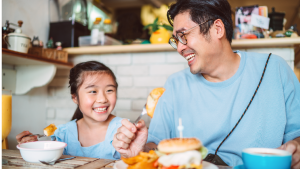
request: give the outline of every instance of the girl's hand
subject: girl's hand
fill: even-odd
[[[17,135],[16,137],[17,141],[19,144],[22,143],[37,141],[38,141],[37,136],[28,136],[33,134],[28,131],[23,131],[23,132]]]
[[[112,144],[116,150],[117,151],[121,154],[121,156],[126,158],[135,156],[139,154],[139,152],[143,151],[146,143],[148,134],[148,130],[143,120],[140,120],[136,126],[132,123],[127,120],[128,119],[123,119],[121,123],[122,123],[122,125],[117,131],[117,132],[114,136],[114,138]]]

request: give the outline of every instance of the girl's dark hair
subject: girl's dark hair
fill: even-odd
[[[110,68],[99,62],[95,61],[87,61],[89,62],[84,62],[80,63],[73,67],[70,71],[69,80],[69,84],[71,95],[73,95],[75,94],[78,100],[78,104],[79,102],[78,89],[82,84],[84,79],[82,77],[84,72],[101,72],[106,73],[112,76],[115,82],[117,88],[118,86],[115,75],[114,74],[111,70]],[[77,119],[78,120],[84,117],[83,116],[83,115],[79,108],[79,106],[77,106],[77,108],[71,120]]]
[[[230,5],[227,0],[177,0],[177,3],[171,5],[170,8],[167,13],[167,16],[170,24],[173,26],[173,21],[176,15],[183,12],[188,11],[191,17],[192,21],[199,24],[204,22],[210,19],[214,20],[217,19],[221,19],[224,24],[226,33],[226,37],[227,39],[230,43],[232,42],[233,28],[233,23],[231,17],[231,9]],[[200,25],[200,33],[206,36],[208,32],[213,23],[212,21],[207,22],[207,23]]]

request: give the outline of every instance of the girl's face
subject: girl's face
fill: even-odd
[[[78,99],[74,94],[72,97],[73,101],[78,104],[80,109],[83,114],[83,117],[91,119],[95,121],[101,122],[105,121],[113,110],[115,106],[117,98],[116,84],[112,76],[106,73],[98,73],[91,75],[86,75],[83,82],[78,91],[79,101],[78,103]]]

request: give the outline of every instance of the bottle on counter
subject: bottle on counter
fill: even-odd
[[[102,18],[98,17],[99,18],[96,18],[93,24],[91,31],[91,45],[97,45],[99,41],[100,43],[100,45],[104,45],[104,29],[102,25],[101,26],[101,22]]]
[[[112,33],[112,28],[111,19],[105,19],[104,22],[104,27],[103,25],[104,29],[104,32],[107,33]]]

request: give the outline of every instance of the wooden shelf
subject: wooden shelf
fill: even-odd
[[[63,69],[69,69],[73,67],[73,64],[71,63],[67,63],[50,59],[44,58],[40,56],[30,54],[22,53],[2,48],[2,64],[5,63],[5,64],[14,65],[54,65],[58,68]]]
[[[68,48],[64,48],[64,50],[68,52],[68,54],[74,55],[83,54],[95,54],[114,53],[120,53],[139,52],[149,52],[168,51],[177,51],[168,44],[136,44],[134,45],[122,45],[102,46],[96,46],[80,47]]]
[[[169,44],[139,44],[137,45],[125,45],[103,46],[95,46],[83,47],[65,48],[64,50],[68,52],[69,55],[92,54],[116,53],[144,52],[150,52],[169,51],[173,51],[175,52],[176,50],[172,48]],[[253,48],[274,47],[290,47],[295,45],[300,44],[300,37],[296,37],[298,38],[280,38],[258,39],[247,39],[233,40],[231,45],[233,49],[248,48]]]
[[[36,87],[44,86],[51,82],[55,75],[57,68],[62,69],[69,69],[73,67],[73,63],[66,63],[59,61],[49,59],[34,55],[17,52],[6,49],[2,49],[2,87],[6,89],[11,90],[13,94],[20,95],[25,94],[32,89]],[[8,69],[3,67],[3,65],[10,67],[12,67]]]
[[[300,37],[294,38],[284,37],[286,38],[275,38],[257,39],[245,39],[233,40],[232,43],[232,48],[256,48],[275,47],[292,47],[300,44]]]

